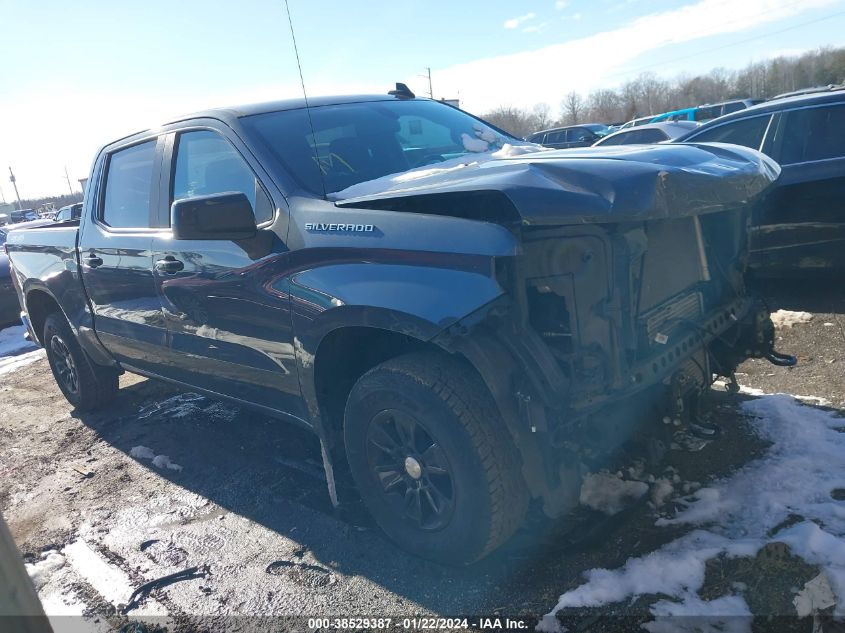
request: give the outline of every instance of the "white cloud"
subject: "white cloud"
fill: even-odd
[[[521,24],[527,21],[534,19],[536,16],[536,14],[532,12],[516,17],[506,20],[503,24],[504,28],[509,29],[514,29],[518,28]]]
[[[735,33],[788,18],[807,11],[836,4],[840,0],[805,0],[799,3],[794,0],[701,0],[677,9],[646,15],[622,27],[531,51],[477,60],[434,71],[438,95],[460,95],[462,106],[473,112],[480,113],[504,103],[524,107],[540,102],[557,103],[570,89],[584,92],[607,83],[613,72],[645,53],[671,45],[698,40],[717,35]],[[550,82],[548,78],[551,69],[559,80]]]
[[[525,27],[521,30],[524,33],[537,33],[543,31],[547,27],[547,23],[543,21],[543,23],[532,25]]]
[[[556,0],[555,5],[555,9],[557,10],[561,10],[569,6],[569,0]]]

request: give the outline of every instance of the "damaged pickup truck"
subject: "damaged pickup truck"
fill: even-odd
[[[615,455],[637,444],[658,455],[678,431],[710,435],[716,431],[696,411],[715,374],[730,377],[738,363],[752,355],[790,364],[774,351],[769,313],[744,290],[749,208],[779,175],[778,165],[754,150],[722,145],[668,145],[552,152],[518,140],[453,107],[414,96],[401,87],[389,95],[297,100],[202,112],[114,142],[103,148],[94,162],[80,220],[10,234],[6,245],[29,336],[45,347],[57,384],[77,410],[101,408],[117,393],[120,372],[133,372],[239,402],[314,430],[320,438],[333,502],[335,473],[349,472],[375,520],[397,544],[423,556],[452,563],[470,563],[493,551],[518,529],[531,502],[555,517],[577,506],[582,477],[610,465]]]

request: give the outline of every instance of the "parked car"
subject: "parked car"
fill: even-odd
[[[707,104],[699,106],[694,113],[693,120],[697,121],[701,123],[743,110],[763,102],[763,99],[754,99],[748,98],[728,101],[714,104]]]
[[[102,148],[91,170],[79,226],[64,222],[10,234],[6,245],[30,337],[45,347],[54,377],[68,401],[81,411],[104,406],[118,392],[118,373],[128,371],[169,381],[251,407],[314,431],[322,443],[330,496],[337,502],[332,463],[346,462],[363,500],[382,529],[400,546],[426,557],[454,564],[474,562],[502,544],[521,525],[531,498],[553,517],[577,507],[583,474],[609,464],[622,446],[668,447],[675,426],[661,423],[664,412],[693,432],[713,436],[691,406],[710,386],[713,371],[729,373],[750,354],[787,362],[772,350],[774,331],[765,307],[743,292],[742,278],[749,206],[779,174],[777,164],[753,150],[666,145],[553,152],[502,134],[479,119],[440,102],[416,98],[405,89],[388,96],[331,97],[296,100],[202,112],[116,141]]]
[[[602,124],[584,124],[550,129],[534,133],[527,138],[528,142],[536,143],[550,148],[563,149],[579,147],[588,147],[604,136],[610,133],[609,126]]]
[[[28,221],[37,220],[38,216],[34,209],[24,209],[22,210],[15,210],[11,212],[10,217],[10,222],[11,224],[24,222]]]
[[[603,146],[620,145],[661,143],[681,136],[698,127],[697,123],[690,121],[676,121],[642,125],[638,127],[623,129],[608,135],[598,140],[593,146]]]
[[[53,218],[55,222],[61,222],[74,220],[78,220],[81,217],[82,203],[77,203],[60,208]]]
[[[751,255],[750,270],[756,274],[775,275],[845,270],[845,90],[838,89],[769,101],[708,123],[675,141],[686,143],[731,143],[759,149],[781,164],[782,174],[775,187],[755,209],[751,237]]]
[[[696,121],[701,123],[735,112],[742,110],[757,104],[762,103],[762,99],[740,99],[714,104],[710,104],[685,108],[668,112],[652,117],[649,122],[656,123],[670,121]]]
[[[650,123],[654,116],[655,115],[650,115],[646,116],[633,119],[621,125],[619,129],[626,129],[643,125]]]

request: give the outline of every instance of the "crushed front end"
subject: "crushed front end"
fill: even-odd
[[[554,222],[547,216],[536,222],[523,221],[518,230],[523,252],[518,256],[497,261],[497,276],[508,298],[462,326],[469,333],[461,345],[453,335],[452,345],[466,353],[487,377],[497,372],[505,377],[487,379],[506,417],[510,417],[503,393],[509,390],[514,403],[509,423],[523,453],[524,473],[535,496],[543,497],[546,513],[557,516],[577,504],[582,475],[605,468],[615,468],[620,454],[635,449],[657,460],[681,433],[692,438],[714,437],[719,429],[706,418],[706,394],[717,375],[733,379],[735,368],[748,357],[764,357],[780,365],[795,362],[773,350],[773,330],[766,306],[746,292],[744,274],[747,265],[750,210],[757,196],[777,177],[776,167],[766,176],[767,163],[761,163],[759,182],[719,177],[718,170],[689,170],[673,181],[664,171],[651,181],[654,212],[621,213],[612,221]],[[492,352],[494,341],[506,350],[516,369],[509,371],[505,353]],[[626,185],[637,188],[645,179],[632,179]]]

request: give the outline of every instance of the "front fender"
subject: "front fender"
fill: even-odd
[[[365,327],[399,334],[424,342],[429,341],[446,329],[503,294],[503,290],[494,276],[492,258],[469,256],[450,262],[455,268],[417,263],[402,264],[395,261],[335,261],[291,275],[287,289],[290,295],[297,362],[302,390],[308,409],[316,420],[320,417],[316,394],[314,360],[320,345],[327,335],[341,328]]]

